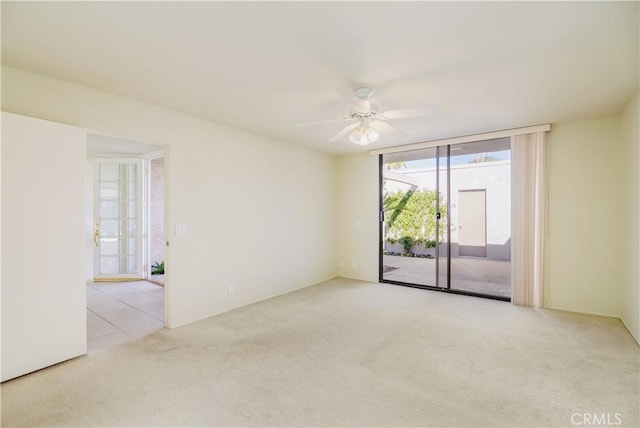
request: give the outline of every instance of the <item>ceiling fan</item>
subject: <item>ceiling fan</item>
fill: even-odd
[[[357,100],[351,108],[348,117],[337,119],[315,122],[299,124],[295,127],[300,127],[339,122],[352,122],[327,141],[331,142],[339,140],[348,136],[349,140],[354,143],[360,145],[365,146],[378,140],[381,133],[394,132],[407,136],[404,132],[386,122],[393,119],[423,117],[433,114],[433,107],[421,107],[390,110],[381,113],[376,105],[370,102],[370,98],[373,92],[371,88],[366,87],[362,87],[355,90]]]

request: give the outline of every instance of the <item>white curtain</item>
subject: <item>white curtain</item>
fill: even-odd
[[[542,307],[543,289],[543,263],[545,216],[545,197],[546,191],[544,159],[547,132],[530,133],[511,137],[512,175],[512,229],[511,252],[512,303],[532,307]]]

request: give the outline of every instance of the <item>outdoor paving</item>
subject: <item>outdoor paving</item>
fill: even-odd
[[[511,297],[511,284],[510,280],[511,270],[511,265],[509,261],[488,260],[483,258],[471,257],[453,257],[451,261],[451,289],[473,292],[502,297]],[[383,274],[384,279],[422,285],[435,286],[436,259],[420,258],[384,255],[383,259],[385,267],[397,268]],[[446,260],[440,259],[440,287],[446,287]]]

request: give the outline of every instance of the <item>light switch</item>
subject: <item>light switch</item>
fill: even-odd
[[[187,225],[185,224],[176,224],[175,227],[175,235],[186,235],[187,233]]]

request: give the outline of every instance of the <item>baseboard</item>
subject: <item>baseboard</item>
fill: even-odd
[[[301,287],[279,293],[262,298],[256,299],[255,300],[240,304],[230,308],[211,314],[186,321],[182,322],[178,324],[174,324],[166,326],[166,328],[172,329],[181,327],[190,324],[228,312],[250,305],[295,292],[300,290],[320,284],[340,277],[336,276],[311,284],[305,285]]]
[[[620,317],[620,320],[629,333],[634,339],[639,346],[640,346],[640,341],[638,337],[636,337],[636,336],[632,330],[626,323],[624,319],[625,318]]]

